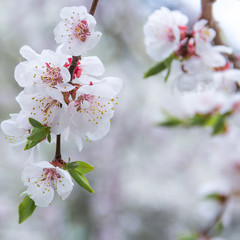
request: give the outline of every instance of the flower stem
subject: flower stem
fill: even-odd
[[[61,160],[61,135],[59,135],[61,134],[57,135],[56,144],[56,148],[55,159],[57,160]]]

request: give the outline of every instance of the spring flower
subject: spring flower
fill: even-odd
[[[73,80],[76,79],[78,80],[77,83],[90,83],[90,81],[94,81],[96,79],[91,77],[96,77],[101,76],[104,72],[105,71],[104,66],[100,59],[98,57],[94,56],[90,56],[88,57],[84,57],[79,61],[75,70],[73,74]],[[73,58],[69,57],[64,65],[67,69],[70,66],[72,59]]]
[[[33,88],[35,89],[29,89],[30,91],[25,90],[19,93],[19,94],[16,98],[21,108],[23,113],[24,113],[22,119],[20,120],[21,124],[27,128],[30,127],[30,122],[29,124],[28,118],[33,118],[38,121],[44,125],[51,127],[51,132],[55,134],[60,134],[66,127],[68,123],[68,116],[66,113],[66,105],[63,99],[63,96],[55,94],[53,99],[46,91],[44,94],[44,89]]]
[[[171,11],[163,6],[160,10],[156,10],[153,14],[149,16],[148,22],[144,25],[145,43],[147,49],[147,53],[156,61],[161,61],[165,59],[169,56],[176,50],[177,50],[179,45],[181,34],[179,27],[185,27],[188,21],[187,17],[178,11]]]
[[[25,151],[24,149],[27,142],[27,137],[30,133],[30,131],[32,127],[29,125],[27,127],[22,124],[22,120],[24,117],[24,115],[22,111],[20,113],[16,114],[10,114],[10,119],[6,120],[1,123],[1,127],[2,131],[9,137],[5,137],[9,142],[9,152],[12,159],[17,160],[21,160],[26,161],[28,162],[33,160],[36,161],[38,157],[38,148],[37,146]]]
[[[21,87],[43,86],[46,88],[54,89],[58,89],[60,91],[64,92],[72,90],[74,87],[68,83],[70,80],[70,74],[67,68],[64,67],[66,56],[62,54],[56,53],[50,50],[45,50],[40,54],[36,54],[31,48],[27,46],[23,46],[20,51],[25,58],[26,56],[27,61],[24,61],[18,64],[15,70],[15,78],[18,83]]]
[[[88,140],[98,140],[103,137],[107,134],[110,128],[110,120],[113,116],[114,112],[114,107],[115,99],[117,94],[120,90],[122,85],[122,81],[117,78],[109,77],[82,86],[77,90],[75,98],[69,105],[69,109],[71,117],[70,122],[70,126],[71,132],[78,146],[80,152],[82,148],[82,138]]]
[[[24,185],[28,187],[27,192],[30,198],[32,198],[37,206],[42,207],[47,207],[52,201],[54,197],[54,188],[62,200],[65,200],[70,194],[74,185],[68,172],[58,167],[54,166],[48,162],[42,161],[42,162],[31,164],[25,168],[22,174],[22,178]]]
[[[207,20],[203,19],[202,19],[195,24],[193,28],[194,30],[195,46],[196,50],[196,54],[201,57],[203,61],[207,66],[212,67],[220,67],[225,65],[226,64],[226,60],[222,53],[230,54],[232,53],[232,49],[228,47],[220,45],[216,46],[212,46],[211,42],[214,38],[216,34],[214,30],[205,26],[207,24]]]
[[[93,48],[96,46],[100,39],[102,34],[99,32],[95,32],[94,29],[96,22],[95,18],[91,15],[87,13],[87,9],[83,6],[77,7],[66,7],[61,10],[60,15],[62,21],[58,24],[54,30],[55,37],[56,43],[63,43],[62,50],[63,53],[71,55],[76,56],[80,55]]]

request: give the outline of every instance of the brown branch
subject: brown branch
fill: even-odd
[[[216,35],[214,39],[214,43],[217,45],[224,45],[224,44],[221,38],[221,31],[218,24],[215,20],[212,13],[213,5],[213,3],[217,0],[201,0],[201,14],[200,19],[206,19],[208,22],[210,27],[214,29],[216,33]]]
[[[213,5],[214,2],[216,2],[216,0],[201,0],[201,9],[202,13],[201,14],[200,19],[206,19],[208,22],[210,27],[214,29],[216,33],[216,35],[213,41],[215,45],[226,45],[222,39],[221,36],[221,30],[218,23],[215,20],[212,13]],[[231,61],[233,63],[234,67],[240,69],[240,63],[239,58],[237,58],[235,54],[230,54],[232,55],[227,56],[230,62]]]
[[[57,135],[56,145],[56,149],[55,158],[57,160],[61,160],[61,135],[59,135],[61,134]]]
[[[71,63],[69,67],[69,71],[71,75],[71,79],[70,79],[69,83],[72,83],[73,75],[74,72],[77,66],[78,62],[81,58],[81,56],[72,56],[72,58]]]
[[[93,0],[91,8],[89,13],[92,15],[94,15],[95,11],[97,7],[98,1],[100,0]]]

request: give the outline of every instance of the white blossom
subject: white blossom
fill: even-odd
[[[45,89],[50,89],[47,91],[51,91],[53,89],[57,89],[60,93],[60,91],[64,92],[72,90],[74,87],[68,83],[70,80],[70,74],[68,70],[64,65],[66,61],[66,55],[56,53],[50,50],[43,50],[41,54],[36,54],[29,46],[25,46],[20,49],[20,51],[27,60],[20,63],[16,67],[14,75],[16,80],[21,87],[44,86]]]
[[[54,30],[55,37],[56,43],[63,43],[62,50],[63,53],[68,54],[73,56],[77,56],[82,54],[96,46],[100,39],[102,34],[99,32],[95,32],[94,30],[96,23],[95,18],[91,15],[87,13],[87,9],[83,6],[77,7],[66,7],[61,10],[60,15],[62,21],[58,24]]]
[[[48,162],[42,160],[42,162],[31,164],[24,169],[22,174],[22,178],[24,185],[28,187],[27,192],[30,198],[34,200],[35,204],[40,207],[47,207],[52,201],[54,197],[54,188],[62,200],[65,200],[69,196],[71,192],[73,187],[73,183],[70,175],[67,171],[60,168],[54,166]]]
[[[30,122],[29,124],[28,118],[33,118],[38,121],[44,125],[51,127],[51,132],[55,134],[59,134],[67,127],[68,121],[68,116],[66,113],[67,107],[61,94],[58,99],[57,96],[53,99],[46,91],[44,94],[44,90],[40,90],[35,88],[35,89],[29,92],[25,90],[19,93],[19,94],[16,98],[24,114],[21,120],[19,120],[23,126],[27,128],[30,127]]]
[[[194,29],[195,46],[197,55],[200,56],[205,64],[210,67],[220,67],[225,65],[226,64],[226,60],[222,53],[230,54],[232,53],[232,49],[228,47],[220,45],[216,46],[212,46],[211,42],[214,38],[216,34],[214,30],[209,28],[205,26],[207,24],[207,20],[202,19],[194,25],[193,29]]]
[[[188,21],[187,17],[178,11],[171,11],[163,6],[160,10],[156,10],[153,14],[149,16],[147,23],[144,26],[145,43],[147,52],[153,59],[157,61],[161,61],[171,55],[174,51],[178,49],[178,47],[180,40],[180,35],[181,35],[180,31],[179,26],[185,26]]]
[[[122,81],[117,78],[109,77],[101,80],[97,80],[88,84],[82,86],[78,89],[76,93],[76,98],[69,105],[69,110],[71,117],[70,121],[70,125],[71,133],[77,144],[80,152],[82,148],[82,138],[88,140],[98,140],[103,137],[107,134],[110,128],[110,120],[113,116],[114,112],[114,104],[116,100],[116,95],[120,90],[122,85]]]
[[[27,142],[27,137],[30,133],[32,127],[30,125],[26,126],[25,124],[20,124],[22,123],[22,119],[25,118],[25,117],[22,111],[18,114],[10,114],[10,119],[6,120],[1,123],[1,127],[2,131],[9,137],[5,137],[9,142],[9,152],[12,159],[17,160],[22,160],[28,162],[33,161],[37,161],[38,157],[38,147],[36,146],[28,150],[24,150],[25,146]]]

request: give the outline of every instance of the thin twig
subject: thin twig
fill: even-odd
[[[81,58],[81,56],[72,56],[71,65],[70,63],[69,71],[71,75],[71,79],[70,79],[69,83],[72,83],[73,75],[74,72],[77,66],[78,62]]]
[[[201,13],[200,19],[206,19],[208,22],[210,27],[214,29],[216,33],[216,35],[213,41],[214,41],[215,45],[224,45],[224,44],[221,37],[221,31],[218,24],[215,20],[212,13],[213,5],[214,2],[216,2],[216,0],[202,0],[201,3],[202,15]]]
[[[222,39],[221,34],[221,30],[218,23],[216,21],[213,16],[212,11],[213,7],[213,3],[217,1],[215,0],[201,0],[201,7],[202,13],[200,17],[200,19],[206,19],[208,22],[210,27],[214,29],[216,33],[216,35],[213,41],[215,45],[226,45]],[[233,63],[234,67],[240,69],[240,61],[238,57],[234,54],[232,54],[227,56],[230,62],[231,61]]]
[[[97,5],[99,1],[100,0],[93,0],[91,8],[89,13],[92,15],[94,15],[95,11],[97,7]]]

